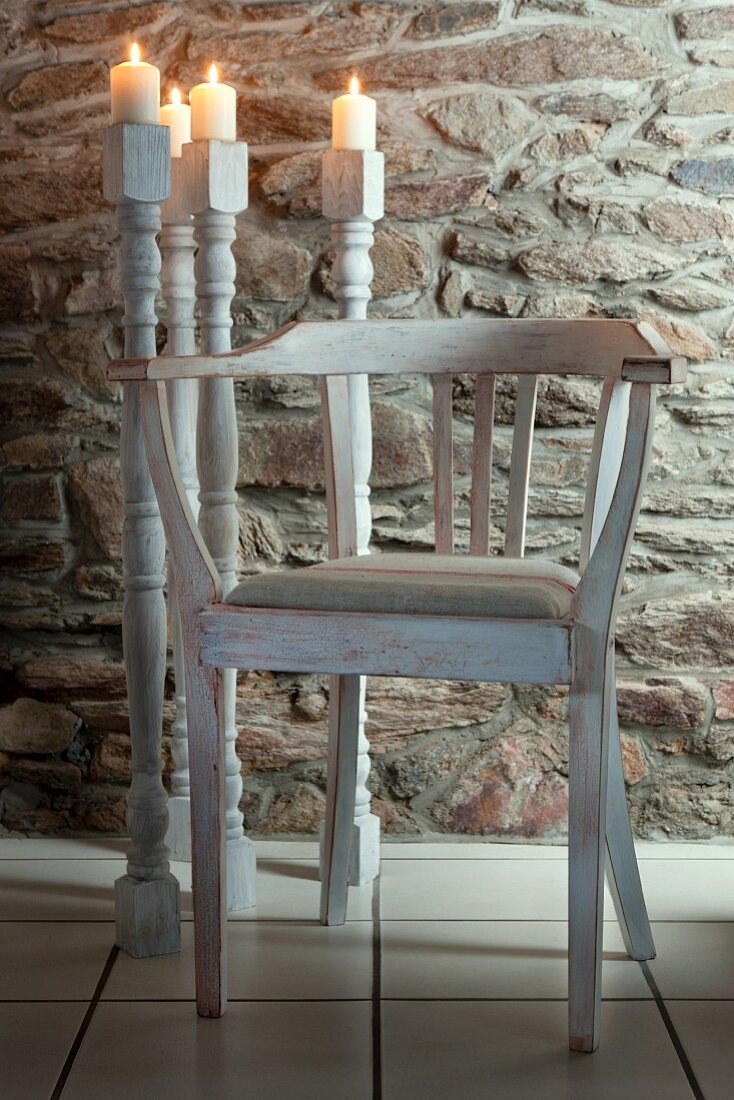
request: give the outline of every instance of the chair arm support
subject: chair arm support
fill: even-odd
[[[687,374],[687,361],[683,356],[627,356],[622,363],[621,377],[624,381],[652,384],[675,384],[685,382]]]
[[[626,565],[642,500],[652,446],[655,412],[655,390],[650,384],[635,382],[631,386],[628,420],[623,454],[614,492],[601,532],[581,578],[572,602],[571,616],[601,631],[609,632],[615,619]]]
[[[172,560],[178,598],[185,635],[187,622],[192,622],[190,616],[221,600],[221,583],[218,572],[210,556],[190,508],[186,492],[182,482],[171,429],[165,382],[128,382],[137,387],[144,440],[151,475]],[[184,636],[184,646],[191,640]]]

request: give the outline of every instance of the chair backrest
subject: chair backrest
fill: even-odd
[[[630,538],[641,495],[646,457],[650,450],[654,384],[684,381],[685,361],[675,356],[650,325],[618,320],[559,321],[490,319],[481,321],[337,321],[292,323],[270,336],[238,350],[216,356],[182,356],[120,360],[110,366],[109,377],[132,381],[163,382],[178,378],[246,378],[291,375],[318,376],[322,380],[330,556],[346,556],[356,551],[356,523],[349,408],[348,377],[360,374],[426,374],[433,382],[436,549],[443,554],[454,552],[453,376],[475,375],[475,407],[472,465],[470,554],[489,554],[496,375],[518,376],[505,528],[505,555],[524,556],[530,467],[539,376],[548,375],[598,377],[603,383],[591,456],[582,530],[580,564],[584,569],[605,527],[621,470],[628,469],[624,500],[616,510]],[[166,465],[173,478],[169,495],[180,497],[172,446],[164,442],[153,414],[147,425],[151,466]],[[629,541],[606,538],[619,561],[603,563],[617,571],[628,551]],[[184,527],[192,522],[183,500],[180,509],[181,539],[186,539]],[[166,426],[165,392],[158,387],[161,425]],[[203,587],[210,586],[211,563],[205,560],[201,572]],[[194,537],[188,540],[191,557],[202,552]],[[631,463],[622,461],[628,447]]]
[[[619,375],[603,377],[590,457],[581,534],[580,567],[586,566],[606,519],[618,477],[626,439],[631,383]],[[329,556],[346,556],[356,551],[347,375],[329,375],[322,381],[327,493],[329,501]],[[485,365],[474,372],[474,406],[471,471],[469,555],[489,555],[491,547],[493,449],[495,430],[495,376],[515,372],[498,364],[494,372]],[[539,374],[518,372],[507,493],[503,552],[506,557],[523,558],[525,550],[531,463],[534,436]],[[448,364],[443,373],[431,372],[433,395],[433,446],[435,551],[440,554],[453,554],[456,548],[455,519],[453,383],[455,376]],[[574,369],[573,375],[596,375],[593,366],[587,372]],[[374,362],[372,373],[381,374],[379,361]],[[464,362],[457,373],[468,373]]]

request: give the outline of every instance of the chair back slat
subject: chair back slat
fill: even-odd
[[[529,479],[537,394],[537,375],[519,375],[518,379],[515,409],[515,419],[509,480],[505,536],[505,557],[519,557],[524,556]]]
[[[631,383],[613,379],[606,379],[603,386],[590,462],[580,548],[580,570],[585,568],[597,543],[607,517],[616,485],[624,451],[629,410]]]
[[[437,554],[454,554],[454,506],[453,483],[453,422],[452,377],[449,373],[433,377],[433,429],[434,481],[435,545]]]
[[[495,402],[495,376],[491,374],[477,375],[475,382],[474,425],[472,456],[470,554],[477,556],[489,555],[490,549],[491,503],[491,485],[493,434]]]
[[[329,555],[332,559],[354,555],[357,551],[357,533],[349,405],[348,378],[344,375],[332,375],[321,378],[321,386],[325,465],[325,478],[328,524],[328,543]]]

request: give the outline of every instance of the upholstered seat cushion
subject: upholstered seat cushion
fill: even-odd
[[[482,617],[487,618],[552,619],[567,616],[579,577],[574,571],[544,560],[470,557],[416,553],[387,554],[345,558],[287,572],[268,573],[248,578],[228,595],[226,603],[241,606],[322,611],[345,611]]]

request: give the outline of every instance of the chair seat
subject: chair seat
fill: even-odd
[[[229,593],[225,602],[234,606],[301,610],[520,619],[559,619],[569,615],[572,597],[579,580],[578,574],[565,567],[540,559],[515,559],[474,557],[408,552],[343,558],[297,570],[263,574],[248,578]]]

